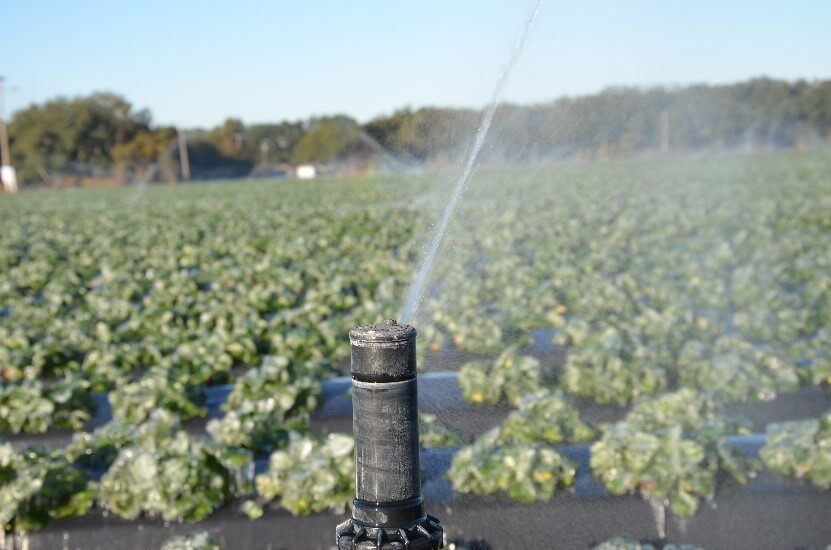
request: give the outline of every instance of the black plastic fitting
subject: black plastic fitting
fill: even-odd
[[[393,319],[380,324],[357,327],[350,332],[353,403],[353,425],[355,445],[356,489],[352,518],[339,525],[336,530],[336,542],[339,549],[414,550],[442,548],[443,531],[438,519],[425,514],[420,487],[418,412],[416,368],[416,330],[411,326],[397,324]]]

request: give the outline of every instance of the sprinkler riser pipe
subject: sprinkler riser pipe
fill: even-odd
[[[416,522],[424,517],[419,478],[418,413],[415,342],[417,333],[413,327],[389,321],[381,324],[358,327],[350,332],[353,412],[353,430],[355,442],[356,488],[353,517],[358,523],[376,527],[397,527]]]
[[[353,426],[355,441],[356,479],[356,499],[363,501],[377,503],[411,500],[420,497],[418,429],[418,407],[416,378],[408,380],[382,383],[353,380]]]
[[[420,472],[417,381],[416,376],[416,329],[388,320],[380,324],[357,327],[350,332],[352,385],[353,428],[355,444],[356,494],[351,518],[336,528],[336,544],[340,550],[390,550],[403,548],[407,550],[430,550],[442,547],[443,531],[437,519],[425,514],[420,485]]]

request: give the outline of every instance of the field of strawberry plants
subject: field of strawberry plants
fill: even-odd
[[[813,520],[831,509],[831,156],[814,153],[482,170],[475,178],[452,226],[416,321],[419,337],[425,498],[452,538],[483,539],[498,548],[523,543],[522,533],[494,525],[495,509],[550,527],[553,518],[572,529],[571,542],[585,547],[621,536],[723,547],[725,540],[713,537],[724,514],[757,514],[768,498],[780,518],[758,517],[735,536],[774,533],[779,547],[831,543],[829,527]],[[435,182],[451,175],[339,181],[230,183],[92,191],[36,192],[0,197],[0,518],[10,540],[45,549],[70,541],[83,547],[162,546],[186,548],[246,542],[255,547],[274,536],[288,547],[327,547],[354,491],[348,374],[349,328],[396,316],[443,196]],[[717,502],[731,502],[732,512],[718,510]]]

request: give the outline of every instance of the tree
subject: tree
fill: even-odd
[[[296,164],[301,164],[339,160],[351,155],[360,156],[367,156],[371,152],[362,137],[363,130],[353,119],[343,116],[337,116],[314,120],[307,131],[297,142],[292,152],[292,161]]]
[[[171,127],[164,127],[153,130],[142,130],[136,133],[129,142],[116,144],[112,150],[112,157],[114,162],[121,164],[149,164],[157,161],[162,154],[169,148],[176,136],[176,130]]]
[[[33,105],[15,114],[9,127],[13,163],[18,167],[20,178],[24,183],[48,179],[50,173],[68,170],[89,171],[112,166],[114,148],[133,139],[137,133],[149,130],[150,118],[148,111],[134,111],[130,103],[120,96],[108,93],[95,93],[90,96],[71,99],[59,98],[40,105]]]
[[[497,110],[490,135],[480,157],[485,161],[526,162],[573,157],[622,156],[660,150],[664,131],[673,152],[810,146],[831,141],[831,80],[791,82],[762,78],[729,85],[696,85],[678,88],[610,88],[592,96],[569,97],[531,106],[500,104]],[[191,131],[196,171],[202,177],[242,174],[258,163],[345,163],[361,169],[388,152],[408,166],[416,162],[445,164],[456,163],[468,153],[482,116],[481,110],[425,107],[417,110],[407,108],[373,120],[362,127],[346,115],[314,119],[306,123],[287,121],[246,126],[240,119],[230,118],[207,132]],[[171,128],[152,128],[149,112],[134,109],[128,101],[115,94],[97,93],[86,97],[58,98],[17,112],[9,126],[11,156],[23,184],[50,180],[53,174],[84,174],[109,171],[116,165],[136,171],[162,157],[178,154],[171,145],[173,132]],[[176,173],[170,163],[168,174]]]
[[[241,120],[234,118],[228,118],[219,126],[209,131],[203,140],[213,145],[222,155],[233,156],[239,152],[242,141],[241,138],[244,133],[245,127]]]

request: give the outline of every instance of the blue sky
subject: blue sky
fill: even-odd
[[[232,115],[253,123],[340,112],[365,120],[407,105],[482,106],[489,98],[494,82],[535,0],[281,1],[146,0],[139,2],[1,0],[3,31],[0,37],[0,74],[8,78],[7,111],[60,95],[78,95],[101,89],[125,94],[136,106],[150,108],[156,122],[189,126],[211,126]],[[830,1],[658,0],[601,0],[567,1],[547,0],[525,51],[505,89],[505,99],[527,103],[598,91],[608,86],[730,82],[761,75],[790,79],[831,78],[831,5]]]

